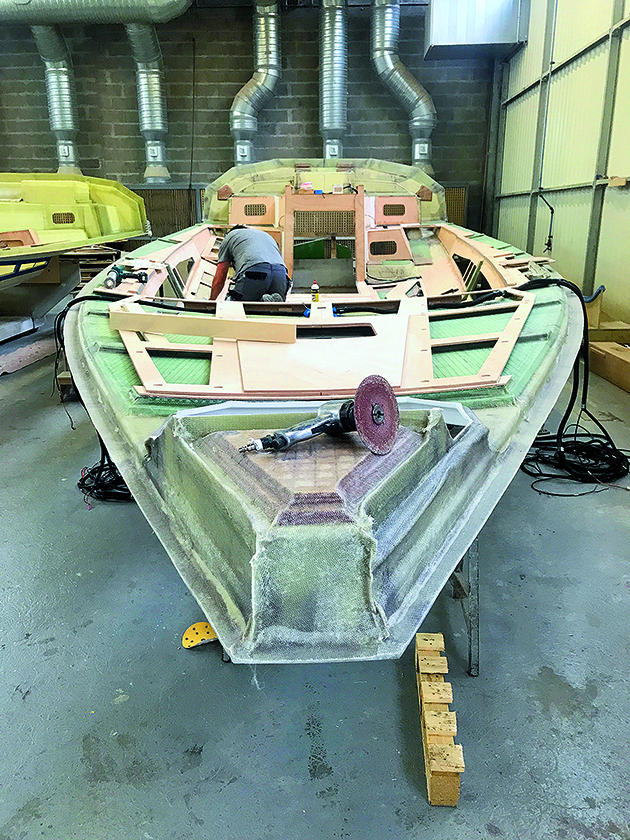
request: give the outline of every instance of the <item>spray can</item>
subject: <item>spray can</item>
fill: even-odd
[[[315,279],[311,287],[311,302],[319,302],[319,287]]]

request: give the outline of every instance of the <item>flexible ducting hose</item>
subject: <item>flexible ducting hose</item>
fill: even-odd
[[[372,60],[376,71],[387,88],[409,115],[409,129],[412,140],[412,163],[423,167],[431,173],[431,134],[436,122],[436,111],[432,100],[428,93],[404,66],[397,53],[400,27],[400,9],[399,0],[373,0],[371,36],[372,42]]]

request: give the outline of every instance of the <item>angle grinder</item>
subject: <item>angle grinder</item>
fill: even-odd
[[[333,435],[356,431],[362,441],[372,453],[380,455],[388,453],[392,448],[397,434],[399,422],[399,412],[395,394],[386,379],[378,375],[370,375],[361,382],[357,389],[354,399],[327,401],[320,406],[316,417],[304,421],[289,428],[274,432],[259,439],[252,439],[238,450],[242,453],[260,451],[279,451],[287,449],[295,443],[308,440],[322,433]]]

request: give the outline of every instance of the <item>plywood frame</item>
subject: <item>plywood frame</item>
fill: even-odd
[[[357,283],[364,283],[366,274],[366,236],[364,207],[365,203],[364,187],[360,184],[356,189],[356,193],[348,194],[336,194],[308,195],[294,192],[292,185],[286,185],[284,196],[284,209],[282,253],[290,277],[293,274],[294,214],[296,210],[313,212],[322,211],[353,211],[355,216],[355,239],[356,279]]]
[[[110,323],[120,334],[142,384],[135,388],[140,395],[204,399],[217,397],[266,399],[352,396],[363,376],[380,370],[366,370],[366,363],[378,368],[378,362],[370,363],[357,342],[371,339],[343,338],[348,344],[342,348],[335,338],[327,348],[330,353],[353,357],[354,371],[313,385],[309,372],[314,370],[313,349],[320,341],[303,344],[295,340],[297,326],[313,329],[323,325],[340,329],[371,325],[382,346],[384,324],[398,331],[404,326],[403,342],[397,341],[399,360],[391,359],[394,392],[400,395],[444,392],[505,385],[509,379],[503,371],[533,305],[534,294],[511,290],[512,303],[487,304],[482,307],[450,310],[447,314],[462,317],[511,310],[512,315],[504,330],[477,335],[460,335],[454,338],[430,339],[430,321],[448,315],[443,311],[428,312],[426,297],[402,300],[397,314],[343,319],[343,325],[325,305],[310,326],[302,319],[270,320],[248,319],[241,304],[228,304],[214,315],[147,313],[135,303],[122,302],[110,305]],[[150,356],[155,349],[178,355],[211,355],[213,359],[209,384],[165,383]],[[487,360],[475,375],[436,378],[433,369],[432,351],[473,346],[492,344]],[[163,333],[204,335],[213,338],[212,346],[170,342]],[[266,373],[264,377],[257,374],[262,365]],[[286,341],[273,340],[278,335],[284,335]],[[252,342],[260,342],[253,351]]]

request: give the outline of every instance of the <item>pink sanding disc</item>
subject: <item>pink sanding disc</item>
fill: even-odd
[[[381,455],[388,453],[392,449],[397,434],[399,422],[399,410],[395,395],[390,385],[385,378],[379,375],[370,375],[363,380],[358,387],[354,399],[354,415],[357,431],[362,441],[373,453]]]

